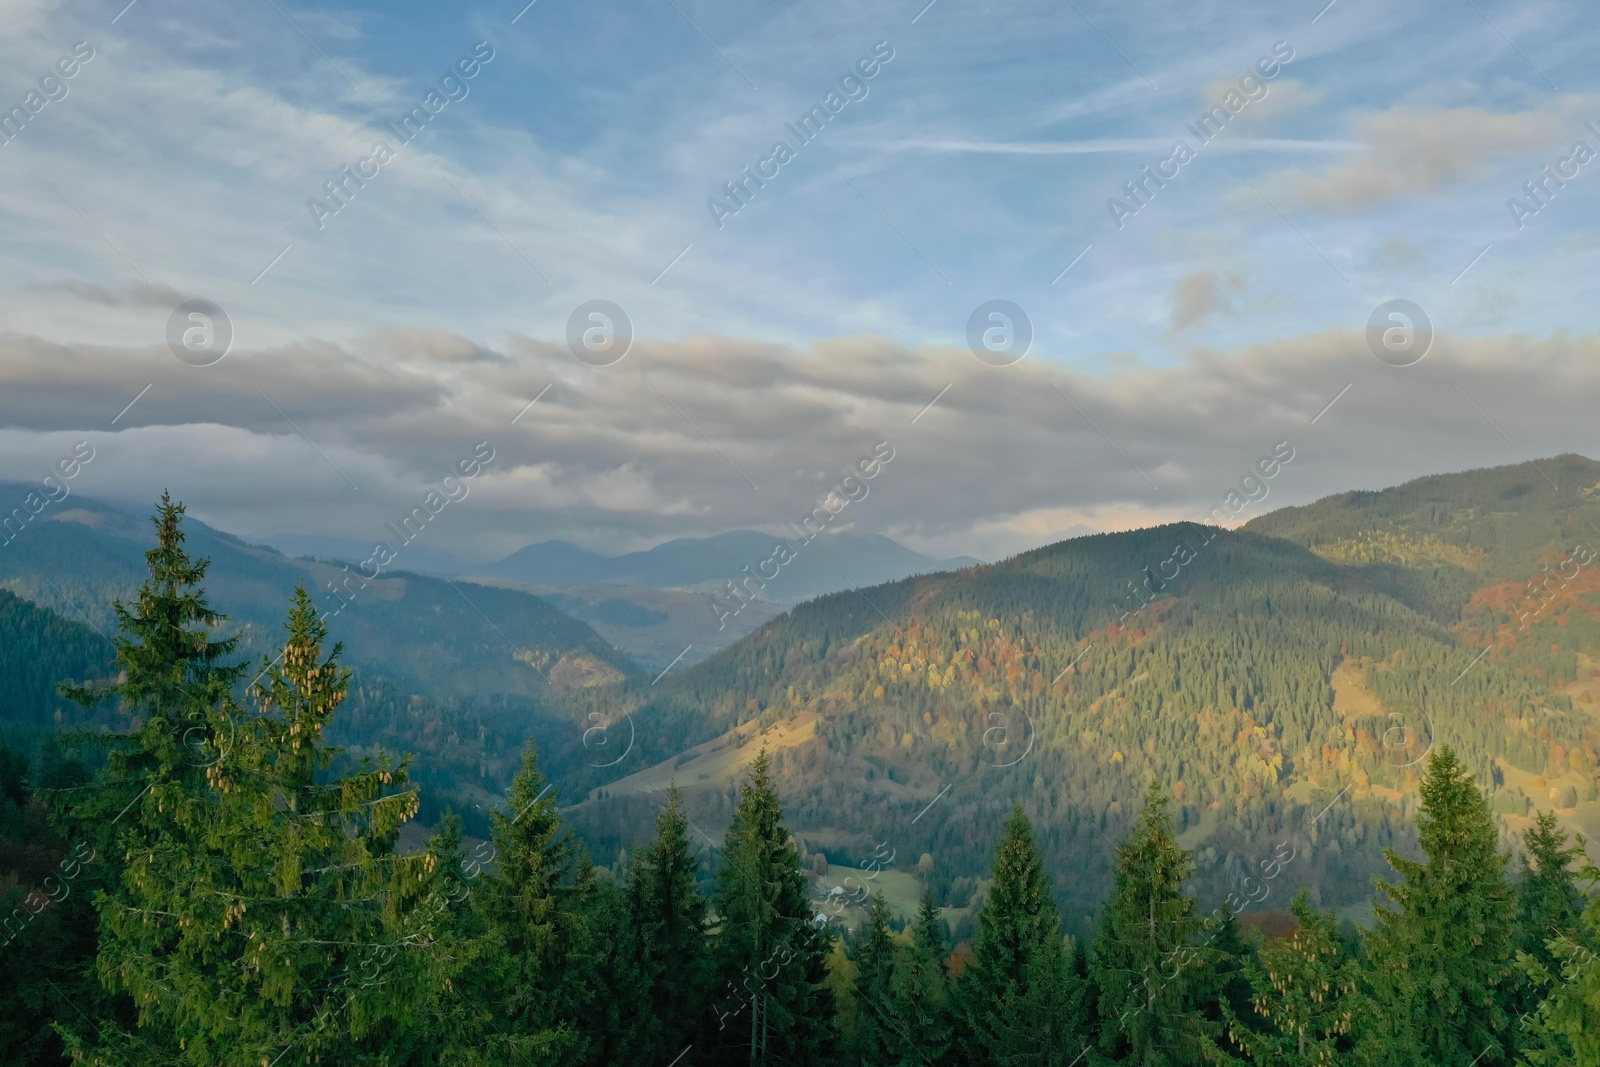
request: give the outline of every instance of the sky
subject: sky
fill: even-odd
[[[1599,19],[1575,0],[1181,4],[655,0],[302,6],[288,0],[216,4],[2,1],[0,103],[0,481],[34,481],[83,441],[94,449],[73,490],[141,507],[168,487],[196,517],[253,541],[360,553],[470,456],[492,454],[427,531],[425,551],[482,561],[558,537],[609,553],[744,527],[775,531],[809,511],[864,457],[893,451],[839,525],[943,556],[1000,557],[1061,538],[1200,516],[1282,442],[1294,455],[1245,514],[1436,473],[1595,450],[1590,433],[1600,376],[1594,291],[1600,195]]]

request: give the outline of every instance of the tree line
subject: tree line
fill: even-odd
[[[1600,902],[1579,885],[1600,876],[1549,814],[1537,819],[1514,870],[1480,786],[1450,748],[1435,753],[1420,784],[1419,859],[1384,851],[1391,870],[1372,928],[1358,932],[1296,896],[1291,931],[1265,939],[1238,921],[1249,895],[1232,894],[1209,916],[1186,890],[1196,861],[1177,841],[1169,785],[1153,781],[1115,857],[1113,885],[1088,936],[1065,935],[1044,856],[1020,803],[1003,825],[971,944],[955,947],[931,894],[901,931],[881,893],[862,900],[867,914],[855,931],[831,922],[811,888],[764,752],[752,764],[706,879],[700,830],[670,789],[650,841],[614,870],[597,867],[563,820],[531,744],[485,842],[469,849],[453,814],[422,847],[402,848],[400,835],[421,804],[407,761],[376,754],[346,767],[323,737],[352,681],[305,590],[291,597],[282,652],[256,669],[242,662],[203,590],[206,566],[183,549],[182,506],[162,499],[147,579],[133,604],[117,604],[116,680],[63,688],[86,707],[117,701],[135,717],[130,731],[98,735],[94,759],[46,766],[36,780],[18,756],[0,748],[0,830],[12,882],[0,958],[0,1057],[5,1063],[289,1067],[302,1064],[797,1065],[1317,1065],[1600,1065]],[[1273,878],[1294,856],[1285,842],[1258,866],[1257,880]]]

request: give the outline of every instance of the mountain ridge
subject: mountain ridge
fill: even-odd
[[[1311,850],[1292,880],[1350,906],[1381,867],[1373,843],[1407,850],[1418,765],[1445,738],[1492,789],[1501,818],[1516,827],[1533,808],[1572,800],[1561,816],[1593,837],[1600,820],[1600,710],[1584,682],[1600,673],[1585,651],[1600,642],[1600,576],[1581,569],[1517,638],[1518,596],[1507,588],[1567,553],[1575,530],[1600,521],[1600,464],[1575,456],[1417,480],[1371,494],[1344,494],[1263,516],[1234,531],[1185,523],[1072,539],[982,566],[831,594],[799,605],[711,659],[665,678],[632,710],[642,742],[619,778],[726,735],[815,714],[815,737],[773,755],[798,835],[856,855],[888,836],[904,854],[930,853],[937,885],[982,869],[984,844],[976,827],[1021,799],[1039,818],[1041,846],[1075,871],[1056,887],[1068,901],[1103,895],[1111,864],[1106,842],[1120,835],[1145,778],[1173,782],[1183,831],[1202,826],[1200,885],[1213,894],[1250,866],[1252,842],[1290,832]],[[600,795],[581,806],[585,830],[601,837],[632,801]],[[679,783],[709,820],[731,802],[727,782]],[[1538,467],[1561,475],[1551,492]]]
[[[785,566],[776,578],[767,580],[761,595],[767,599],[788,604],[853,585],[877,583],[915,573],[972,566],[982,562],[966,556],[943,560],[917,553],[880,534],[839,533],[823,535],[806,542],[750,530],[734,530],[704,538],[676,538],[644,550],[608,557],[560,540],[531,544],[495,563],[472,568],[476,574],[547,586],[616,584],[656,588],[702,588],[713,592],[744,577],[743,564],[753,565],[769,556],[775,543],[795,545],[795,560]]]

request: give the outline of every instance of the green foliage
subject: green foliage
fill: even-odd
[[[1427,861],[1410,860],[1391,851],[1384,853],[1401,880],[1378,885],[1395,908],[1377,908],[1377,925],[1367,938],[1368,982],[1376,1010],[1368,1015],[1363,1035],[1371,1061],[1383,1064],[1468,1064],[1480,1056],[1484,1065],[1505,1062],[1512,1036],[1504,1001],[1510,990],[1516,914],[1515,892],[1504,876],[1508,857],[1498,850],[1497,832],[1484,795],[1448,745],[1431,758],[1421,789],[1419,840]]]
[[[344,642],[358,678],[329,733],[330,743],[350,746],[350,757],[335,767],[352,769],[377,749],[418,754],[411,780],[424,789],[420,821],[433,825],[450,805],[462,815],[469,835],[488,837],[485,810],[510,787],[522,745],[531,735],[541,738],[545,769],[563,781],[600,774],[580,744],[586,714],[603,698],[614,704],[625,681],[641,672],[584,624],[531,594],[385,569],[383,577],[370,582],[351,565],[292,558],[187,519],[183,525],[190,554],[207,557],[206,588],[212,602],[227,605],[240,660],[277,656],[283,607],[297,585],[305,585],[325,617],[331,639]],[[3,547],[0,556],[0,683],[17,685],[13,700],[0,701],[0,733],[33,750],[37,734],[55,726],[129,729],[124,709],[102,704],[91,717],[54,694],[55,681],[94,682],[113,674],[111,644],[89,627],[113,636],[118,623],[114,600],[134,601],[147,573],[148,524],[115,508],[75,494],[71,506],[83,521],[51,522]],[[406,549],[393,566],[409,566]]]
[[[1079,1055],[1088,1039],[1079,1029],[1077,1015],[1082,993],[1064,950],[1059,917],[1029,821],[1019,804],[1012,810],[996,853],[989,892],[979,916],[979,931],[972,958],[957,984],[957,1007],[962,1023],[963,1062],[1008,1067],[1066,1064]]]
[[[892,996],[896,948],[890,926],[890,910],[880,890],[870,898],[865,932],[860,939],[853,960],[857,969],[854,991],[858,1015],[850,1045],[852,1062],[865,1066],[885,1063],[898,1023],[893,1012]]]
[[[1527,1028],[1523,1063],[1536,1067],[1600,1067],[1600,957],[1593,946],[1600,945],[1600,897],[1591,897],[1583,912],[1579,930],[1571,934],[1559,934],[1545,944],[1554,964],[1549,967],[1527,951],[1518,953],[1518,964],[1534,985],[1546,992],[1535,1013],[1520,1020]],[[1586,864],[1585,875],[1591,883],[1600,882],[1600,869]]]
[[[1254,952],[1246,942],[1230,896],[1206,922],[1208,946],[1216,953],[1214,965],[1205,975],[1205,986],[1198,994],[1206,1002],[1205,1017],[1213,1023],[1226,1023],[1229,1011],[1239,1016],[1249,1016],[1253,993],[1247,969]]]
[[[1556,961],[1546,945],[1558,937],[1572,937],[1578,933],[1585,898],[1579,888],[1573,866],[1584,857],[1584,839],[1581,835],[1570,842],[1567,833],[1559,828],[1553,812],[1539,812],[1533,825],[1524,834],[1525,853],[1522,858],[1518,882],[1518,948],[1548,967]]]
[[[430,972],[428,954],[400,950],[431,945],[428,918],[416,908],[432,871],[429,857],[400,858],[394,848],[400,826],[416,812],[416,795],[405,787],[405,769],[381,760],[356,775],[319,781],[333,755],[320,738],[349,683],[337,647],[323,657],[324,628],[303,589],[292,600],[282,655],[264,666],[251,693],[259,709],[247,718],[231,692],[245,667],[221,662],[234,648],[234,638],[211,639],[223,617],[210,609],[200,588],[206,561],[192,561],[182,547],[181,507],[164,498],[157,517],[158,547],[148,554],[150,576],[133,611],[117,605],[123,629],[116,643],[124,680],[104,690],[73,690],[85,702],[111,693],[128,703],[141,725],[114,742],[101,792],[115,796],[141,786],[113,824],[123,864],[119,881],[97,899],[101,927],[97,971],[106,988],[132,998],[137,1028],[101,1024],[92,1033],[61,1027],[75,1060],[85,1063],[168,1062],[198,1065],[319,1062],[336,1052],[343,1063],[381,1062],[386,1046],[442,977]],[[103,817],[104,797],[78,806],[75,822]]]
[[[578,977],[562,964],[582,943],[581,901],[586,889],[578,879],[588,873],[575,842],[560,824],[554,792],[539,770],[536,747],[528,744],[508,799],[508,812],[492,814],[495,867],[482,876],[482,886],[471,899],[482,908],[486,929],[482,968],[463,977],[464,998],[504,1024],[484,1035],[489,1062],[513,1062],[544,1059],[561,1064],[582,1062],[587,1050],[577,1010],[583,999]]]
[[[1358,970],[1339,942],[1335,917],[1313,909],[1304,890],[1290,904],[1298,925],[1289,935],[1269,941],[1256,957],[1242,961],[1252,992],[1251,1003],[1243,1009],[1227,1000],[1221,1001],[1230,1039],[1255,1064],[1283,1067],[1334,1067],[1349,1060],[1352,1026],[1361,1006],[1357,991]]]
[[[714,941],[719,986],[735,990],[733,1005],[719,1009],[716,1063],[808,1063],[831,1053],[835,1043],[832,1022],[832,994],[824,987],[828,942],[818,930],[793,839],[785,828],[764,749],[754,762],[726,837],[713,901],[717,917]]]
[[[656,823],[656,839],[636,857],[628,881],[628,904],[632,919],[633,950],[639,985],[628,997],[639,1013],[645,1048],[680,1049],[702,1042],[710,1011],[707,993],[711,986],[713,967],[707,935],[708,903],[698,888],[699,865],[686,834],[688,825],[675,784]]]
[[[446,812],[425,849],[399,842],[422,802],[408,762],[341,752],[327,740],[348,710],[384,706],[396,692],[369,678],[356,686],[308,593],[293,594],[282,648],[250,683],[201,583],[208,572],[185,551],[181,506],[163,499],[147,578],[114,643],[120,680],[98,688],[79,633],[0,601],[24,640],[64,640],[78,699],[133,727],[109,736],[95,775],[53,753],[39,765],[0,742],[0,894],[11,914],[0,962],[0,1061],[23,1064],[290,1065],[468,1065],[751,1064],[1099,1065],[1281,1064],[1600,1065],[1600,907],[1574,881],[1579,852],[1549,815],[1535,821],[1516,885],[1508,881],[1489,804],[1469,770],[1497,751],[1561,777],[1592,766],[1588,727],[1537,695],[1569,670],[1567,645],[1547,655],[1520,645],[1450,685],[1462,649],[1445,629],[1377,593],[1355,569],[1409,568],[1441,598],[1450,568],[1496,567],[1502,551],[1398,527],[1324,552],[1364,561],[1346,568],[1268,539],[1168,527],[1145,541],[1204,536],[1219,573],[1252,575],[1253,593],[1204,580],[1148,606],[1070,671],[1046,677],[1059,655],[1090,639],[1064,615],[1001,612],[1044,588],[1073,604],[1098,588],[1088,571],[1135,543],[1114,538],[1031,554],[986,585],[904,583],[877,603],[908,621],[893,634],[826,602],[805,624],[780,621],[726,664],[773,701],[729,709],[730,689],[709,693],[702,719],[819,710],[823,745],[758,759],[738,794],[710,901],[702,894],[683,801],[673,789],[650,844],[611,870],[595,866],[569,830],[531,743],[485,843],[469,848],[464,821]],[[862,930],[842,939],[818,924],[807,875],[778,800],[780,783],[818,775],[850,819],[847,766],[904,783],[907,756],[925,757],[958,785],[941,808],[887,801],[876,840],[946,842],[917,865],[928,886],[908,935],[895,935],[884,896],[873,898]],[[1357,955],[1302,892],[1290,907],[1297,927],[1254,948],[1227,902],[1202,922],[1195,859],[1177,832],[1221,817],[1203,853],[1212,885],[1241,873],[1247,827],[1312,836],[1324,880],[1343,846],[1392,844],[1386,907]],[[1409,720],[1430,714],[1474,745],[1471,760],[1446,747],[1420,772],[1395,759],[1382,730],[1344,714],[1343,747],[1326,730],[1331,663],[1284,653],[1275,618],[1343,659],[1344,671]],[[1091,952],[1062,936],[1061,900],[1095,901],[1100,835],[1123,831]],[[950,981],[937,894],[983,894],[959,979]],[[1405,785],[1420,773],[1419,860],[1406,858],[1412,828],[1377,797],[1380,781]],[[1151,774],[1144,807],[1129,826],[1118,801],[1135,771]],[[1010,806],[987,881],[963,860],[989,841]],[[1071,787],[1090,813],[1042,784],[1061,767],[1088,769]],[[995,715],[1031,758],[1009,766],[994,748]],[[665,745],[689,722],[665,714],[640,737]],[[895,710],[895,736],[881,733],[867,685]],[[1039,830],[1007,796],[1031,788]],[[710,677],[690,672],[660,712]],[[1587,634],[1582,621],[1536,626]]]
[[[74,706],[60,697],[56,685],[65,678],[84,682],[108,675],[115,652],[114,645],[83,623],[73,621],[0,590],[0,678],[5,684],[4,728],[31,733],[53,729],[57,725],[75,725]]]
[[[1480,631],[1455,629],[1471,587],[1452,595],[1449,617],[1420,610],[1359,567],[1332,562],[1284,540],[1185,524],[1077,539],[970,571],[931,575],[808,602],[707,661],[661,682],[635,717],[644,724],[636,751],[644,762],[663,760],[740,724],[767,725],[804,711],[817,713],[817,744],[778,753],[773,764],[795,825],[894,839],[904,852],[939,856],[940,904],[955,905],[956,880],[979,875],[988,859],[990,827],[1022,796],[1038,811],[1037,835],[1071,932],[1081,933],[1114,879],[1104,840],[1126,832],[1133,812],[1127,800],[1145,780],[1171,785],[1180,829],[1207,818],[1217,860],[1196,870],[1194,892],[1218,900],[1251,860],[1251,843],[1269,837],[1303,839],[1334,796],[1350,799],[1317,823],[1317,834],[1338,848],[1305,849],[1288,880],[1321,887],[1329,904],[1360,903],[1382,867],[1380,848],[1411,848],[1415,834],[1394,795],[1415,792],[1431,738],[1448,736],[1487,783],[1495,756],[1540,774],[1555,757],[1571,768],[1600,766],[1600,729],[1558,689],[1583,638],[1581,611],[1533,641],[1503,643],[1478,663]],[[1334,714],[1335,688],[1369,694],[1366,709]],[[1170,561],[1179,548],[1194,555],[1174,579]],[[923,815],[928,800],[947,784],[945,800]],[[1070,781],[1070,798],[1041,784]],[[884,788],[884,777],[922,794]]]
[[[1129,838],[1119,846],[1115,886],[1105,907],[1090,959],[1090,974],[1099,993],[1100,1049],[1112,1062],[1166,1067],[1198,1062],[1214,1031],[1198,1010],[1198,994],[1205,982],[1204,972],[1218,962],[1218,950],[1196,943],[1200,925],[1195,914],[1195,903],[1181,888],[1193,871],[1192,854],[1177,845],[1165,791],[1153,781],[1146,793],[1145,806]]]
[[[942,1067],[953,1062],[954,1025],[950,983],[943,964],[947,951],[942,920],[930,892],[921,901],[912,929],[912,943],[894,968],[890,1013],[894,1023],[886,1031],[887,1057],[883,1062],[898,1067]]]
[[[85,774],[47,765],[35,776],[26,757],[0,742],[0,936],[0,1063],[24,1066],[65,1063],[63,1042],[51,1022],[81,1010],[94,1018],[125,1018],[126,1005],[106,996],[90,975],[96,952],[96,918],[91,898],[110,883],[108,866],[86,839],[68,840],[54,824],[46,800],[52,789],[83,785]]]

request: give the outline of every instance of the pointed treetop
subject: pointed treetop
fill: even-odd
[[[1469,866],[1496,856],[1498,834],[1488,810],[1487,801],[1471,773],[1461,762],[1450,746],[1445,746],[1432,756],[1419,790],[1422,806],[1418,821],[1419,842],[1428,856],[1457,856]]]

